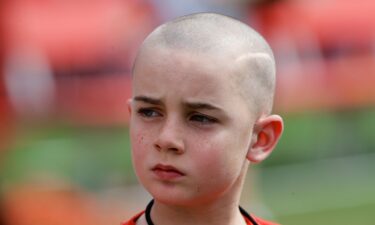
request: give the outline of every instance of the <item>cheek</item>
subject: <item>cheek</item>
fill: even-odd
[[[228,165],[231,157],[228,153],[229,148],[228,143],[225,143],[222,138],[214,138],[209,140],[202,138],[201,140],[193,143],[192,149],[192,160],[195,164],[197,169],[198,169],[197,173],[204,171],[207,177],[213,177],[217,175],[222,174]]]
[[[146,156],[148,143],[146,142],[147,138],[147,132],[141,131],[133,128],[130,129],[131,148],[133,163],[135,167],[135,168],[139,168],[140,165],[144,160]]]
[[[243,164],[246,160],[247,146],[247,141],[240,142],[237,140],[247,140],[242,137],[235,136],[232,132],[227,131],[208,138],[200,138],[199,141],[192,142],[193,146],[192,147],[194,155],[192,161],[196,163],[196,167],[197,167],[199,171],[206,171],[208,176],[214,177],[217,176],[232,176],[237,174],[241,169]]]
[[[130,125],[130,138],[132,146],[132,150],[136,149],[136,150],[146,144],[147,137],[150,136],[148,129],[144,128],[142,124],[136,119],[138,118],[133,118]]]
[[[136,146],[142,146],[144,144],[144,140],[145,134],[140,132],[139,133],[135,133],[133,138],[131,139],[135,141]]]

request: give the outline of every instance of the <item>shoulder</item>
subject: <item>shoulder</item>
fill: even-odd
[[[240,210],[246,221],[247,225],[279,225],[279,224],[262,219],[253,215],[251,215],[245,211],[241,206],[240,209]]]
[[[144,211],[141,212],[137,214],[127,221],[121,223],[121,225],[136,225],[136,221],[143,215]]]
[[[265,220],[258,217],[254,217],[253,215],[253,219],[257,222],[258,225],[280,225],[280,224],[268,221]]]

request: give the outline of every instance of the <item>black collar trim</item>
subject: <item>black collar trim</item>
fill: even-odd
[[[242,215],[249,219],[252,223],[254,225],[258,225],[258,224],[255,220],[255,219],[251,217],[249,213],[247,213],[240,205],[239,207],[240,211]]]
[[[145,211],[145,215],[146,219],[148,225],[154,225],[153,221],[152,220],[150,214],[151,216],[151,209],[153,205],[154,201],[155,200],[151,200],[147,206]],[[240,205],[239,208],[239,209],[242,215],[251,221],[253,225],[257,225],[259,224],[255,221],[256,220],[249,215]]]

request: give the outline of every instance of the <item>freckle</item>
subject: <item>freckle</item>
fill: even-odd
[[[139,144],[142,143],[144,138],[142,134],[138,134],[137,137],[137,141]]]

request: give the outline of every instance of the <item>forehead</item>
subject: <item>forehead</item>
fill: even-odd
[[[190,94],[206,94],[216,92],[230,94],[236,94],[237,89],[233,78],[235,71],[228,58],[224,56],[218,56],[200,53],[196,53],[166,48],[152,48],[142,52],[137,60],[134,71],[133,86],[134,92],[152,90],[162,86],[166,89],[176,89],[179,93],[183,90],[193,92]]]

